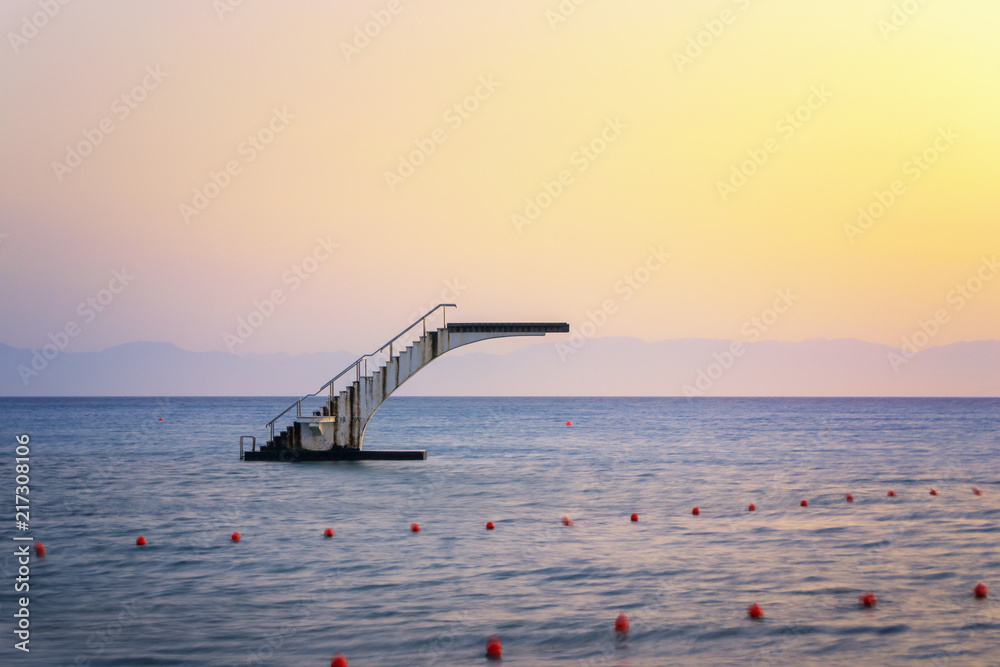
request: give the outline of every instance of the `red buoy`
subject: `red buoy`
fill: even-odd
[[[888,497],[896,497],[896,492],[892,490],[889,490],[887,494]]]
[[[348,667],[348,661],[346,657],[341,653],[337,653],[331,660],[331,667]]]
[[[977,583],[973,590],[975,597],[980,598],[986,598],[988,595],[988,587],[983,583]]]
[[[231,537],[232,542],[239,542],[241,539],[241,534],[238,532],[234,532]]]
[[[493,635],[487,639],[486,648],[486,657],[491,660],[501,660],[503,651],[501,641],[498,635]]]
[[[572,426],[572,422],[571,421],[567,421],[566,424],[566,426]]]
[[[696,516],[699,515],[700,515],[700,508],[696,506],[692,509],[691,513]]]
[[[870,608],[876,606],[877,602],[877,598],[875,594],[871,592],[867,592],[859,596],[859,604],[864,607]]]
[[[494,530],[495,527],[494,522],[490,521],[486,523],[486,530]]]
[[[34,544],[34,550],[37,558],[44,558],[46,555],[46,548],[41,542],[37,541]]]
[[[935,496],[939,495],[938,494],[938,492],[936,489],[932,488],[931,490],[930,488],[930,495]]]
[[[163,421],[165,420],[161,417],[157,419],[159,420],[157,421]]]
[[[853,503],[854,502],[854,498],[853,494],[849,493],[847,493],[845,497],[846,501],[849,502]]]
[[[416,533],[421,531],[421,526],[417,523],[415,522],[410,524],[411,533],[412,532]]]
[[[808,500],[803,499],[800,503],[800,506],[805,507],[807,507],[809,504]]]
[[[982,495],[982,491],[979,489],[975,487],[973,487],[972,492],[975,495],[980,496]]]
[[[331,527],[327,527],[324,532],[324,536],[327,538],[332,538],[335,534],[335,530]]]
[[[633,522],[638,522],[639,518],[638,514],[633,512],[630,516],[630,520]]]
[[[763,610],[760,605],[756,603],[753,603],[747,607],[747,613],[750,618],[757,619],[763,618],[764,614]]]
[[[748,511],[752,512],[757,510],[757,508],[755,504],[751,503],[748,507]]]
[[[617,617],[614,624],[614,632],[621,634],[625,634],[629,631],[630,625],[630,618],[624,613],[620,613]]]
[[[145,537],[141,535],[137,537],[136,542],[137,546],[142,546],[146,545],[147,541]]]
[[[564,517],[561,517],[561,521],[564,526],[573,526],[575,525],[573,520],[566,516],[562,516]]]

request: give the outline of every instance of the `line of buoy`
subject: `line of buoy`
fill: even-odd
[[[638,522],[639,520],[639,515],[636,513],[632,513],[630,516],[630,521],[633,522]]]
[[[564,526],[574,526],[575,524],[573,520],[566,516],[562,516],[564,517],[561,517],[561,521]]]
[[[753,512],[757,510],[757,508],[755,504],[751,503],[748,507],[748,511]]]
[[[486,530],[494,530],[495,528],[494,522],[490,521],[489,520],[486,524]]]
[[[346,657],[341,653],[337,653],[331,660],[331,667],[348,667],[348,661]]]
[[[897,493],[893,490],[889,490],[887,494],[888,497],[896,497]]]
[[[810,505],[809,504],[808,500],[804,499],[800,501],[800,506],[804,507],[808,507]]]
[[[762,608],[758,603],[753,603],[747,607],[747,615],[751,618],[756,619],[760,619],[764,617],[764,613]]]
[[[700,508],[696,505],[691,511],[692,515],[696,516],[700,515]]]
[[[47,552],[45,546],[39,540],[34,543],[34,550],[37,558],[45,558]]]
[[[231,536],[231,540],[234,542],[238,542],[242,539],[240,538],[242,537],[240,533],[234,531],[232,535]]]
[[[568,426],[572,426],[572,421],[567,421],[565,425]]]
[[[136,540],[136,544],[139,546],[143,546],[147,544],[147,541],[145,537],[141,535],[139,535]]]
[[[421,528],[419,524],[415,522],[410,524],[410,528],[411,532],[416,533],[420,532]]]
[[[871,592],[867,592],[859,596],[859,604],[864,607],[869,608],[876,606],[878,600],[875,594]]]
[[[973,590],[973,594],[978,598],[986,598],[988,595],[988,588],[985,584],[980,582],[975,586]]]
[[[847,493],[845,497],[846,501],[850,503],[854,503],[854,497],[852,493]]]
[[[329,527],[325,529],[324,533],[324,537],[328,538],[332,538],[335,534],[335,530],[331,527]]]

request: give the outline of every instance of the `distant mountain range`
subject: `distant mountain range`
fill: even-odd
[[[433,363],[399,390],[397,395],[575,396],[1000,396],[1000,341],[966,342],[928,348],[907,359],[894,347],[848,339],[816,339],[798,342],[761,342],[743,345],[741,356],[731,355],[732,341],[708,339],[682,339],[654,342],[618,337],[587,340],[579,349],[569,347],[563,339],[542,342],[502,354],[481,351],[448,355]],[[295,396],[312,392],[356,358],[352,352],[235,355],[224,352],[190,352],[167,343],[136,342],[97,352],[61,352],[52,359],[37,358],[34,352],[0,344],[0,396],[123,396],[244,395]],[[895,353],[896,369],[889,361]]]

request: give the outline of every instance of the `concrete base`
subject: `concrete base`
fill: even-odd
[[[372,450],[337,448],[319,451],[298,449],[280,449],[272,447],[264,447],[256,451],[244,451],[244,461],[277,461],[288,462],[311,461],[353,461],[376,460],[408,461],[413,460],[425,460],[427,456],[427,450]]]

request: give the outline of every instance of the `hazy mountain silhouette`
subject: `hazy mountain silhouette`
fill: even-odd
[[[570,354],[564,340],[542,342],[502,354],[482,351],[446,356],[430,365],[398,391],[397,395],[523,395],[674,396],[697,392],[706,396],[1000,396],[1000,341],[965,342],[925,349],[894,371],[886,356],[897,348],[849,339],[816,339],[799,342],[762,342],[746,345],[743,356],[727,357],[730,341],[706,339],[682,339],[652,342],[620,337],[589,340]],[[138,342],[118,346],[99,352],[61,353],[25,385],[17,367],[31,368],[33,352],[0,344],[0,396],[252,395],[295,396],[314,391],[358,356],[350,352],[234,355],[224,352],[190,352],[167,343]]]

